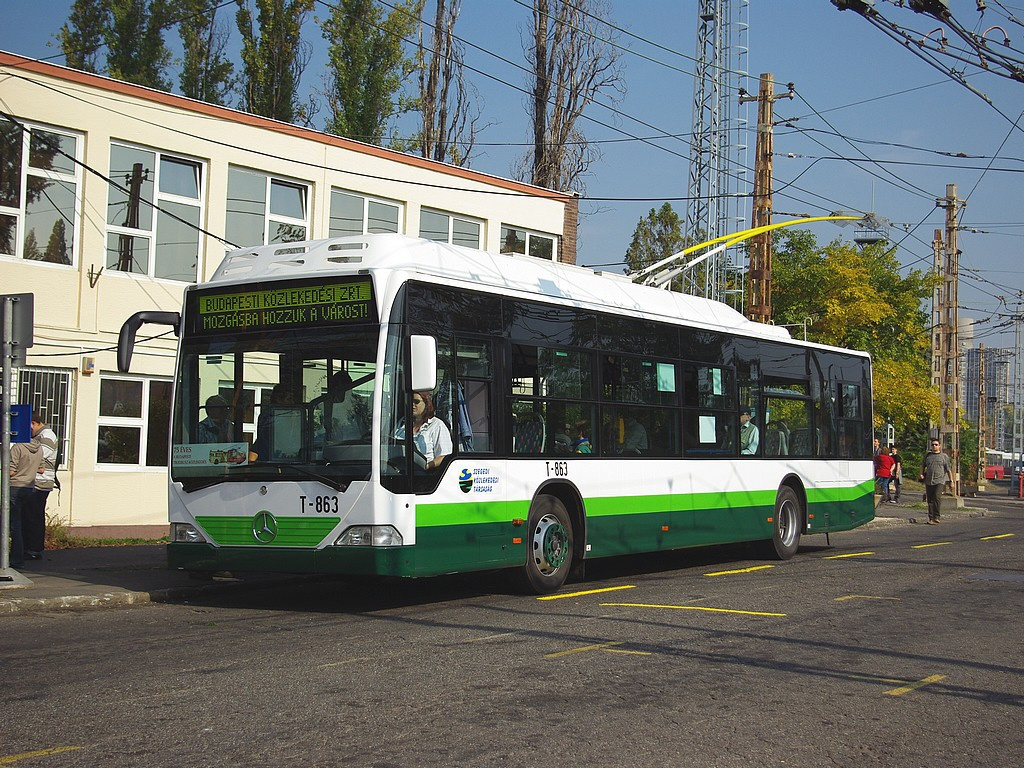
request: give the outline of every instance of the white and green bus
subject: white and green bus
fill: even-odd
[[[124,323],[118,365],[127,371],[137,329],[148,321],[175,325],[180,338],[173,400],[169,503],[171,567],[195,571],[261,571],[418,576],[501,568],[517,568],[528,587],[539,593],[555,591],[589,559],[743,541],[760,542],[767,557],[789,559],[804,535],[852,529],[874,518],[870,357],[864,353],[793,340],[783,328],[753,323],[721,303],[631,283],[627,278],[525,256],[494,254],[396,235],[368,235],[243,249],[230,253],[209,282],[186,289],[182,313],[139,313]],[[433,428],[451,438],[426,450],[410,416],[415,399],[433,407]]]

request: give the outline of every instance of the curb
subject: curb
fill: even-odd
[[[317,576],[287,576],[279,579],[271,578],[249,582],[241,581],[201,584],[194,586],[178,586],[148,591],[114,591],[100,594],[60,596],[44,598],[16,598],[0,600],[0,616],[5,615],[59,611],[78,611],[107,608],[129,607],[159,603],[181,603],[201,596],[225,592],[252,591],[278,586],[294,581],[306,581]]]
[[[0,614],[10,615],[20,613],[29,613],[59,610],[79,610],[95,608],[125,607],[159,601],[158,593],[124,591],[105,593],[101,595],[62,596],[49,598],[16,598],[8,600],[0,600]]]

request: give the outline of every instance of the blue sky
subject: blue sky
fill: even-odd
[[[1020,174],[1024,169],[1024,131],[1012,127],[1024,107],[1024,86],[990,73],[971,75],[969,81],[993,100],[995,109],[851,12],[839,12],[828,0],[751,0],[747,90],[756,94],[758,73],[772,72],[778,85],[794,82],[798,98],[775,103],[775,120],[787,119],[801,130],[779,126],[775,134],[775,211],[818,216],[835,210],[874,211],[894,222],[893,239],[900,242],[899,259],[906,268],[930,269],[932,231],[944,227],[944,214],[934,203],[951,183],[968,202],[961,219],[961,315],[976,319],[975,336],[989,347],[1013,345],[1012,328],[1000,328],[1010,310],[997,297],[1013,302],[1024,288],[1024,198]],[[620,116],[595,105],[587,113],[621,131],[585,121],[580,124],[589,138],[601,141],[602,156],[586,181],[588,195],[599,199],[582,203],[579,261],[587,265],[620,263],[638,220],[665,199],[686,197],[689,145],[682,139],[661,141],[662,149],[622,138],[690,132],[697,0],[610,0],[610,19],[637,37],[620,36],[621,45],[656,61],[624,52],[621,59],[628,94],[617,106]],[[524,93],[499,81],[525,88],[526,74],[497,56],[523,65],[522,38],[530,22],[529,7],[516,0],[465,0],[456,33],[474,46],[467,49],[466,64],[485,74],[467,73],[482,98],[483,126],[473,167],[507,177],[529,133]],[[71,0],[0,0],[4,21],[0,31],[0,49],[30,56],[52,57],[59,51],[49,43],[66,18]],[[978,32],[1000,23],[1017,51],[1024,50],[1024,28],[991,11],[980,16],[973,0],[950,0],[950,7],[961,24]],[[303,83],[307,89],[319,86],[325,43],[310,19],[305,32],[314,54]],[[888,17],[924,34],[940,24],[878,0],[875,6]],[[853,229],[820,224],[813,228],[820,242],[852,238]],[[1023,0],[1002,0],[1002,6],[1024,20]],[[223,16],[237,41],[231,6]],[[958,160],[938,152],[973,156]],[[672,205],[684,214],[685,201]]]

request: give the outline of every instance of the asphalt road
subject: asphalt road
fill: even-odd
[[[590,563],[587,581],[550,600],[516,594],[495,574],[403,582],[328,580],[280,589],[210,597],[208,602],[74,613],[13,615],[0,621],[4,709],[0,725],[0,765],[64,768],[72,766],[640,766],[1020,766],[1024,761],[1024,503],[995,499],[985,517],[948,517],[944,524],[880,526],[825,538],[812,536],[790,562],[770,564],[737,547]]]

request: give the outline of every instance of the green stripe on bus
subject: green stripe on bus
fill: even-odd
[[[277,517],[277,534],[271,542],[265,544],[258,541],[253,532],[253,518],[233,516],[197,516],[196,521],[213,542],[222,546],[237,546],[242,545],[284,547],[313,547],[319,545],[327,534],[336,527],[338,522],[337,518],[315,518]]]
[[[874,494],[874,480],[869,480],[856,486],[807,488],[808,503],[839,502],[849,502]]]
[[[628,515],[698,511],[730,510],[740,508],[774,508],[776,490],[756,490],[721,493],[666,494],[639,496],[622,496],[589,498],[585,500],[588,518]],[[506,522],[514,518],[526,518],[529,513],[529,500],[422,504],[417,505],[417,527],[432,527]],[[835,503],[850,503],[873,493],[873,481],[868,481],[857,486],[834,488],[808,489],[808,504]]]

